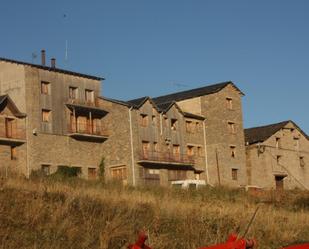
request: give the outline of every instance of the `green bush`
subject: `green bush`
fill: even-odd
[[[77,167],[62,166],[58,166],[57,170],[53,175],[67,178],[74,177],[78,177],[81,173],[81,168]]]

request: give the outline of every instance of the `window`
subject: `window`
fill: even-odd
[[[236,146],[230,146],[230,149],[231,157],[234,158],[236,157]]]
[[[194,121],[186,120],[186,132],[190,133],[194,133],[195,131],[198,127],[198,122],[196,123],[192,122]]]
[[[235,180],[235,182],[238,178],[238,169],[232,169],[232,180]]]
[[[172,130],[176,130],[177,128],[177,119],[171,119],[171,128]]]
[[[282,156],[281,155],[277,155],[276,158],[277,164],[280,164],[282,159]]]
[[[188,145],[187,148],[187,155],[190,156],[194,156],[194,146]]]
[[[170,126],[169,125],[169,121],[167,117],[165,115],[164,117],[164,122],[166,127]]]
[[[147,141],[142,141],[142,147],[143,157],[146,159],[148,159],[149,153],[149,142]]]
[[[152,124],[155,126],[157,122],[156,120],[156,116],[154,115],[152,115]]]
[[[41,166],[41,170],[43,174],[43,175],[48,176],[46,175],[50,175],[50,165],[46,164],[42,164]]]
[[[200,158],[202,155],[202,147],[201,146],[197,146],[197,154]]]
[[[97,177],[97,172],[96,168],[88,168],[88,179],[96,179]]]
[[[228,122],[228,127],[229,131],[231,134],[235,134],[236,132],[235,127],[235,123],[233,122]]]
[[[8,138],[12,138],[15,134],[16,136],[16,123],[14,119],[9,118],[5,118],[5,127],[6,137]]]
[[[303,156],[299,157],[299,159],[301,168],[302,167],[306,166],[305,165],[305,160]]]
[[[148,115],[144,114],[140,114],[140,125],[144,127],[147,127],[148,125]]]
[[[297,150],[298,152],[299,148],[299,138],[298,137],[294,137],[294,142],[295,150]]]
[[[41,94],[48,95],[50,95],[50,84],[49,82],[41,81]]]
[[[42,122],[50,122],[51,120],[51,111],[49,110],[43,109],[42,112]]]
[[[149,169],[148,172],[149,174],[154,175],[159,175],[160,174],[160,170],[158,169]]]
[[[226,99],[226,104],[228,109],[231,110],[233,109],[233,102],[232,98],[228,97]]]
[[[158,152],[159,151],[158,148],[158,143],[156,142],[153,143],[154,152]]]
[[[176,144],[173,144],[173,154],[174,158],[179,159],[180,157],[180,146]]]
[[[143,179],[144,183],[144,184],[149,185],[160,185],[160,170],[158,169],[149,169],[141,167],[140,166],[139,172],[140,178]]]
[[[15,146],[11,146],[11,160],[17,160],[17,150]]]
[[[168,170],[168,180],[170,181],[185,180],[187,179],[187,171],[183,170]]]
[[[196,122],[195,125],[195,129],[198,133],[201,129],[201,123],[200,122]]]
[[[69,87],[69,99],[74,100],[78,99],[78,88],[76,87]]]
[[[277,137],[275,138],[276,140],[276,148],[281,148],[281,138]]]
[[[117,167],[111,168],[111,173],[112,179],[119,180],[126,180],[127,178],[127,168],[124,166],[119,166],[121,167]]]
[[[94,101],[94,92],[95,91],[91,90],[86,89],[85,92],[85,101],[88,103],[93,103]]]

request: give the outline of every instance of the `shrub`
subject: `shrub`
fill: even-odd
[[[72,177],[76,177],[80,175],[81,173],[81,168],[77,167],[62,166],[58,166],[57,171],[52,175],[63,177],[67,177],[65,178],[70,177],[68,178]]]

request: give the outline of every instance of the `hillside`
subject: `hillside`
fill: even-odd
[[[99,182],[88,182],[78,179],[63,180],[49,179],[37,179],[29,181],[22,179],[1,180],[0,191],[0,249],[38,248],[43,249],[96,248],[101,249],[126,248],[127,243],[134,241],[139,230],[144,229],[150,236],[150,243],[154,249],[192,249],[224,241],[232,231],[243,233],[256,207],[260,204],[260,209],[248,235],[257,239],[260,248],[276,248],[298,241],[309,240],[309,193],[295,191],[275,196],[274,193],[268,193],[261,198],[251,197],[241,190],[232,190],[220,188],[210,189],[206,188],[198,191],[192,191],[158,188],[137,188],[125,187],[115,184],[103,184]]]

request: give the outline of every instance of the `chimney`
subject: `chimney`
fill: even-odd
[[[56,68],[56,60],[57,59],[53,58],[51,60],[51,68]]]
[[[44,66],[46,65],[46,61],[45,50],[41,50],[41,65]]]

